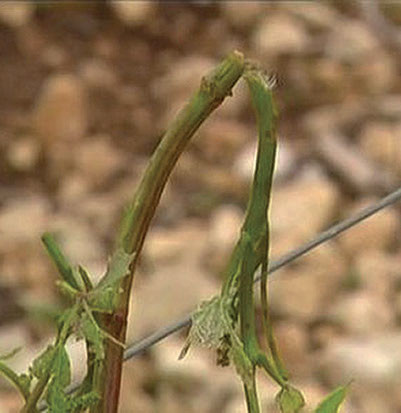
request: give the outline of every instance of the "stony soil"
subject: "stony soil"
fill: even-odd
[[[10,363],[21,370],[55,332],[48,316],[63,302],[55,287],[56,274],[39,241],[40,234],[46,230],[56,231],[71,259],[84,265],[97,278],[103,273],[122,208],[131,196],[148,159],[172,117],[197,87],[202,76],[233,48],[262,63],[268,72],[276,72],[280,83],[276,92],[281,114],[279,128],[280,149],[272,208],[272,255],[274,259],[315,236],[320,231],[354,213],[400,185],[401,166],[400,4],[388,3],[377,11],[373,2],[284,3],[280,5],[252,2],[203,2],[197,5],[130,2],[48,6],[24,2],[0,4],[0,354],[20,345],[24,348]],[[400,206],[392,206],[276,273],[271,283],[271,301],[276,332],[289,370],[313,407],[331,388],[355,379],[344,413],[393,413],[401,410],[400,384],[401,370],[401,243]],[[145,245],[135,282],[128,341],[136,340],[181,317],[219,289],[222,272],[240,227],[252,174],[255,146],[254,120],[244,85],[237,85],[231,98],[205,123],[182,156],[167,187]],[[231,369],[216,368],[212,353],[194,349],[184,361],[176,361],[186,335],[181,331],[125,365],[121,412],[243,413],[245,409],[241,386]],[[0,384],[0,412],[19,412],[20,400],[3,380]],[[277,389],[262,376],[259,388],[265,411],[274,412],[273,397]],[[71,346],[77,379],[83,375],[80,343]]]

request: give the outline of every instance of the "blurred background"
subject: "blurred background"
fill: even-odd
[[[41,232],[53,230],[72,261],[84,265],[97,280],[105,269],[122,208],[133,193],[148,160],[169,122],[198,86],[201,78],[233,48],[256,60],[279,79],[276,94],[280,115],[278,131],[280,144],[271,215],[273,259],[314,237],[318,233],[399,187],[401,178],[401,29],[401,5],[396,2],[229,2],[171,3],[131,1],[46,4],[38,2],[2,2],[0,12],[0,355],[20,345],[22,349],[9,363],[21,372],[54,335],[54,317],[65,302],[55,286],[57,275],[40,242]],[[354,379],[343,413],[392,413],[401,411],[401,248],[400,205],[383,211],[274,274],[270,292],[275,329],[281,351],[295,383],[302,388],[311,407],[333,388]],[[240,81],[233,93],[200,129],[180,159],[169,182],[148,235],[135,278],[128,341],[133,342],[184,315],[220,289],[222,272],[240,228],[253,170],[256,139],[255,121],[245,86]],[[231,368],[216,368],[214,353],[194,348],[183,361],[176,360],[186,337],[182,330],[124,365],[121,412],[241,413],[245,411],[241,385]],[[0,412],[18,412],[21,406],[18,394],[0,378]],[[275,412],[274,398],[277,388],[261,374],[259,388],[264,411]],[[82,377],[83,355],[81,343],[71,343],[71,356],[75,364],[75,379]]]

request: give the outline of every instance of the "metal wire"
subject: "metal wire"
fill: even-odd
[[[351,217],[344,220],[339,223],[334,225],[310,241],[284,255],[271,263],[269,270],[269,274],[274,272],[315,248],[378,212],[383,209],[395,203],[401,199],[401,187],[395,191]],[[179,320],[164,327],[150,335],[128,346],[124,354],[124,361],[132,358],[172,334],[189,325],[191,321],[190,313]],[[256,283],[260,280],[260,275],[254,279]]]
[[[325,231],[322,232],[312,240],[282,256],[277,260],[273,261],[269,269],[269,274],[274,272],[317,247],[368,218],[383,209],[401,200],[401,187],[396,190],[375,203],[367,207],[356,214],[334,225]],[[169,336],[185,327],[190,325],[192,315],[188,314],[179,320],[164,327],[144,338],[128,346],[124,353],[124,361],[131,359]],[[78,388],[79,384],[75,384],[69,389],[68,393],[72,392]],[[41,411],[45,410],[47,406],[41,405],[39,409]],[[260,276],[254,278],[256,283],[260,280]]]

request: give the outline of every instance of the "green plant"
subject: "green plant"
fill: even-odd
[[[38,402],[44,397],[50,412],[79,412],[83,411],[117,413],[129,299],[137,259],[150,223],[169,175],[189,139],[213,110],[219,106],[238,80],[243,77],[249,86],[258,124],[258,152],[254,177],[243,227],[227,268],[226,277],[220,295],[205,303],[193,314],[193,324],[181,357],[185,354],[192,343],[206,345],[217,349],[219,365],[234,364],[244,386],[248,412],[255,413],[260,411],[256,389],[255,370],[260,366],[281,388],[277,400],[282,413],[298,412],[305,403],[301,392],[289,384],[287,372],[279,356],[270,321],[267,294],[267,279],[269,236],[268,212],[276,149],[275,123],[277,115],[274,104],[271,83],[255,65],[245,60],[239,52],[233,52],[212,72],[202,79],[201,87],[167,130],[151,159],[133,199],[126,208],[116,240],[115,247],[105,274],[97,285],[93,286],[89,276],[82,266],[75,267],[70,264],[50,234],[45,234],[42,239],[62,278],[59,284],[60,290],[70,298],[72,304],[60,317],[55,341],[34,361],[26,374],[16,374],[0,360],[0,370],[17,388],[26,402],[21,412],[33,413],[38,411]],[[85,339],[87,353],[87,374],[81,385],[70,395],[66,390],[70,382],[70,363],[65,346],[71,334]],[[256,333],[253,297],[253,285],[255,270],[262,266],[261,290],[264,334],[268,352],[261,351]],[[341,387],[328,396],[317,408],[316,413],[337,412],[346,392],[346,387]]]

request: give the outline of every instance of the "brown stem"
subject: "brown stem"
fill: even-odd
[[[203,78],[199,89],[188,104],[184,107],[167,130],[151,159],[137,190],[123,217],[117,240],[117,247],[122,247],[129,253],[136,252],[135,257],[130,267],[130,275],[122,281],[123,292],[120,296],[118,306],[114,314],[102,316],[101,323],[103,328],[120,342],[125,342],[130,292],[133,280],[136,262],[143,245],[144,239],[167,180],[178,158],[189,140],[202,123],[223,101],[225,97],[231,95],[231,90],[242,74],[244,67],[244,59],[241,53],[233,52],[214,70],[208,75]],[[96,386],[102,399],[91,409],[91,413],[117,413],[121,378],[121,373],[123,358],[123,349],[111,341],[107,339],[105,363],[101,373],[95,379]]]

